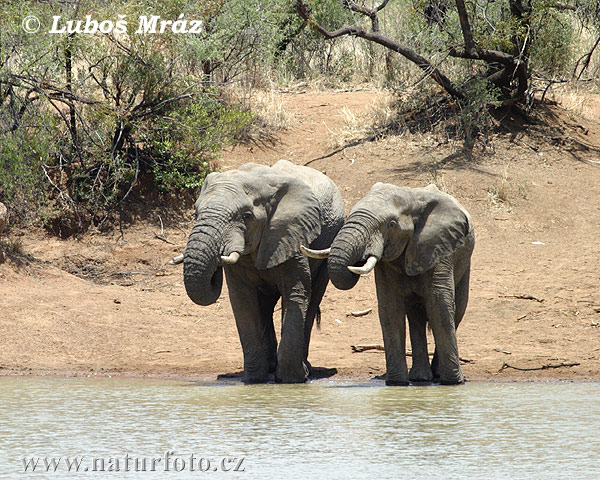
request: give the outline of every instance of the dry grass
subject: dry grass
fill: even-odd
[[[581,87],[575,84],[566,87],[558,88],[553,91],[549,98],[553,99],[568,111],[589,120],[597,120],[597,113],[600,109],[600,99],[597,94],[591,91],[588,85]]]
[[[488,187],[488,198],[492,207],[492,208],[503,209],[510,209],[510,202],[509,198],[510,182],[508,175],[508,170],[505,166],[502,176],[497,184]]]
[[[385,132],[392,123],[395,117],[395,97],[386,92],[381,92],[373,101],[364,113],[357,113],[352,111],[346,107],[342,108],[341,112],[345,119],[343,128],[339,131],[331,132],[331,147],[338,148],[358,140],[376,136]]]
[[[292,126],[294,114],[285,108],[281,96],[276,94],[272,89],[268,91],[256,91],[250,99],[250,108],[254,115],[255,123],[257,127],[274,133],[275,132],[288,129]]]
[[[14,239],[10,239],[6,239],[0,240],[0,251],[4,251],[13,254],[20,255],[24,255],[25,252],[22,240],[20,238]]]
[[[250,111],[253,116],[253,123],[244,136],[246,140],[253,141],[272,141],[279,131],[288,129],[292,126],[294,114],[285,108],[282,98],[274,88],[270,88],[267,90],[262,90],[237,86],[232,86],[223,91],[224,95],[229,103],[238,105],[243,109]]]
[[[450,195],[454,195],[454,190],[451,185],[447,182],[445,177],[444,177],[443,173],[436,169],[433,168],[429,170],[430,177],[431,175],[430,183],[434,184],[441,191]]]

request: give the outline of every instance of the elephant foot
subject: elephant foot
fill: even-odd
[[[307,377],[311,377],[313,373],[313,369],[311,364],[307,361],[309,360],[304,360],[304,365],[305,369],[307,372]]]
[[[425,365],[421,366],[414,365],[410,370],[409,375],[409,380],[414,383],[430,383],[433,379],[433,374],[431,369],[429,365]]]
[[[460,379],[443,380],[441,378],[439,382],[442,385],[457,385],[464,384],[466,380],[462,375]]]
[[[409,384],[409,382],[407,381],[395,380],[389,380],[387,378],[385,382],[386,386],[408,386]]]
[[[442,385],[455,385],[462,384],[466,381],[461,371],[460,370],[457,372],[452,372],[449,374],[441,374],[438,382]]]
[[[253,384],[263,384],[268,382],[268,377],[245,377],[243,381],[243,383],[248,385]]]
[[[278,365],[275,376],[275,381],[278,383],[304,383],[307,381],[309,374],[309,370],[307,366],[302,361],[300,368],[284,368],[280,365]]]
[[[254,369],[248,370],[250,369],[244,369],[244,378],[243,382],[246,384],[256,384],[267,383],[269,380],[269,374],[268,369],[263,367],[263,368]]]

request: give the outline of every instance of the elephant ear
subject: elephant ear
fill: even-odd
[[[433,268],[442,260],[463,246],[468,235],[472,228],[470,216],[458,202],[447,194],[435,192],[431,189],[425,189],[417,195],[418,203],[422,206],[415,219],[414,232],[407,246],[405,256],[405,269],[407,274],[412,276],[421,274]]]
[[[270,206],[269,220],[265,227],[257,253],[256,266],[260,270],[274,267],[286,261],[299,251],[301,245],[310,245],[321,233],[321,211],[320,204],[315,194],[306,183],[298,179],[288,176],[272,175],[269,183],[275,184],[277,189]]]

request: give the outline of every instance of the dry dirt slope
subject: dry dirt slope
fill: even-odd
[[[461,357],[471,361],[463,366],[469,379],[600,379],[600,257],[598,239],[600,228],[600,167],[597,149],[580,150],[574,142],[600,146],[600,126],[591,119],[572,117],[558,107],[554,108],[560,140],[557,145],[518,135],[499,136],[492,141],[496,153],[469,158],[434,135],[397,136],[344,149],[334,155],[319,159],[333,150],[331,142],[345,126],[343,109],[356,115],[366,112],[379,93],[367,92],[290,93],[279,95],[286,109],[294,114],[293,127],[282,133],[276,145],[241,145],[224,154],[220,163],[225,170],[249,161],[270,164],[281,158],[325,171],[341,188],[348,209],[378,181],[421,187],[433,181],[460,199],[475,219],[477,239],[473,262],[470,306],[458,332]],[[63,242],[37,232],[27,232],[22,238],[24,249],[36,259],[31,261],[12,259],[0,266],[0,373],[119,374],[213,378],[218,374],[241,370],[241,352],[225,288],[216,305],[200,308],[186,298],[179,267],[169,267],[165,262],[184,247],[191,219],[178,221],[164,211],[151,214],[120,234],[90,234]],[[330,287],[324,298],[322,330],[314,332],[310,359],[313,365],[338,369],[338,377],[370,378],[385,371],[382,352],[351,353],[350,345],[381,344],[373,279],[366,276],[353,291],[343,292]],[[572,362],[580,365],[529,371],[501,368],[504,363],[524,369]],[[348,317],[347,312],[373,307],[373,313],[361,318]],[[165,223],[167,243],[158,239],[159,214]],[[582,126],[561,130],[558,126],[575,123]],[[553,136],[549,128],[538,135]]]

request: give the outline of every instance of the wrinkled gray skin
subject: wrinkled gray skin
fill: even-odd
[[[195,207],[197,217],[184,252],[184,282],[188,297],[199,305],[210,305],[217,300],[221,292],[224,268],[232,307],[244,355],[244,379],[246,383],[267,382],[269,373],[274,372],[277,382],[298,383],[306,381],[310,367],[307,360],[311,329],[328,281],[326,260],[307,259],[299,250],[300,244],[320,249],[328,247],[344,222],[344,207],[340,192],[332,181],[320,172],[282,160],[271,167],[248,163],[236,170],[208,174]],[[273,310],[280,296],[282,300],[282,328],[278,348],[273,323]],[[221,256],[241,253],[239,261],[232,265],[222,265]]]
[[[467,307],[471,256],[474,245],[474,235],[472,221],[465,209],[452,197],[439,191],[434,185],[421,189],[403,188],[388,184],[376,183],[364,198],[354,206],[347,221],[333,242],[328,261],[329,274],[332,282],[337,288],[345,290],[354,287],[360,276],[349,271],[347,266],[362,266],[370,256],[376,257],[375,274],[379,312],[385,348],[387,370],[386,385],[407,385],[409,381],[428,382],[437,379],[444,384],[458,384],[464,381],[459,361],[456,331]],[[406,315],[409,321],[413,365],[409,374],[405,357]],[[426,332],[427,321],[431,327],[435,341],[435,353],[431,366],[428,359]]]

